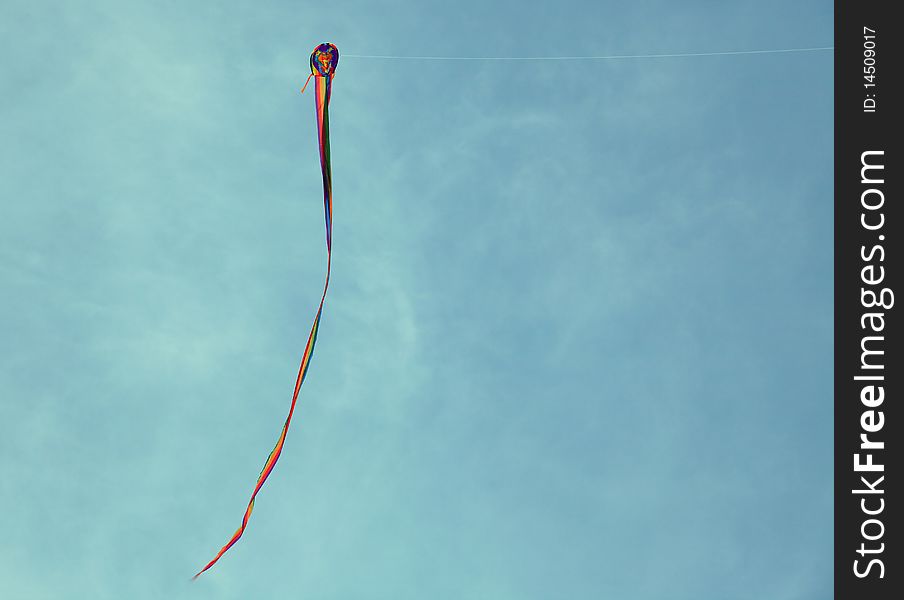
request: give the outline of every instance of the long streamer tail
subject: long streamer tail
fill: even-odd
[[[316,341],[321,317],[330,277],[331,248],[332,197],[329,134],[329,123],[328,108],[331,90],[332,76],[315,76],[316,100],[316,111],[321,168],[323,180],[326,233],[327,263],[325,283],[321,299],[307,341],[296,380],[288,415],[277,442],[267,459],[257,481],[242,519],[241,525],[211,561],[191,579],[195,579],[211,567],[242,537],[251,515],[257,495],[273,470],[281,454],[297,401],[300,389],[306,376]]]

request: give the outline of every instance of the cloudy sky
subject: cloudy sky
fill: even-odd
[[[299,95],[312,47],[329,40],[348,55],[529,56],[677,53],[832,46],[833,6],[828,1],[640,2],[473,0],[458,2],[59,2],[7,0],[0,4],[0,368],[0,595],[7,599],[122,598],[490,599],[609,598],[621,600],[824,599],[832,594],[832,52],[593,61],[413,61],[342,58],[334,85],[331,115],[334,185],[333,277],[315,356],[281,460],[262,493],[245,537],[201,580],[188,582],[233,532],[287,412],[295,372],[319,297],[326,260],[312,95]]]

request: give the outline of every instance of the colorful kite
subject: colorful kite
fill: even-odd
[[[327,259],[326,278],[322,297],[305,347],[296,381],[288,415],[277,442],[270,454],[260,474],[243,517],[241,525],[213,559],[192,578],[196,578],[215,564],[243,535],[253,509],[255,498],[272,471],[281,454],[301,386],[307,373],[316,340],[324,302],[329,283],[331,250],[332,200],[328,109],[331,91],[331,85],[339,59],[339,52],[334,44],[324,43],[317,46],[311,55],[310,62],[312,72],[301,91],[303,92],[311,77],[315,78],[315,98],[319,148],[324,194],[324,210],[325,214]]]

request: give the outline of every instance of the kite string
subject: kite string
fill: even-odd
[[[467,61],[531,61],[554,60],[606,60],[691,57],[743,55],[791,53],[834,51],[834,46],[816,47],[727,51],[651,54],[619,55],[547,56],[522,57],[516,56],[490,56],[476,57],[454,56],[412,56],[390,55],[366,55],[344,54],[343,58],[350,59],[410,60],[444,60]]]

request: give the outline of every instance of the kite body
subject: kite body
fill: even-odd
[[[332,199],[328,109],[331,91],[331,85],[339,59],[339,52],[335,45],[328,43],[317,45],[311,56],[310,63],[312,72],[308,79],[315,77],[315,98],[318,140],[324,195],[324,207],[326,230],[327,263],[325,283],[320,303],[313,322],[301,361],[294,388],[289,412],[277,442],[267,459],[255,486],[243,517],[241,525],[213,559],[192,578],[196,578],[215,564],[241,537],[245,530],[252,512],[256,496],[269,476],[279,459],[295,408],[301,386],[306,376],[316,341],[323,307],[329,283],[331,251]]]

